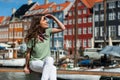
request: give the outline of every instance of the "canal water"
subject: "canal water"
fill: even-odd
[[[32,74],[33,73],[29,74],[25,74],[24,72],[0,72],[0,80],[40,80],[40,75]],[[108,77],[104,77],[102,76],[100,80],[120,80],[120,77],[112,77],[114,78]],[[56,79],[59,80],[66,80],[64,79]]]

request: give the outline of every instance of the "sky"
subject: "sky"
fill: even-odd
[[[16,8],[17,9],[24,4],[27,4],[28,0],[0,0],[0,16],[11,16],[12,12],[12,8]],[[58,4],[65,2],[67,0],[49,0],[49,2],[54,2]],[[38,2],[40,4],[44,4],[44,0],[31,0],[34,2]]]

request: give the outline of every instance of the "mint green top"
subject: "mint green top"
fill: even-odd
[[[36,44],[34,45],[34,38],[31,39],[31,40],[28,41],[27,46],[28,48],[32,48],[32,51],[31,51],[31,59],[30,59],[30,62],[31,60],[42,60],[46,58],[47,56],[50,56],[50,34],[51,34],[52,28],[48,28],[48,29],[46,29],[45,33],[46,33],[47,36],[46,39],[45,38],[43,42],[42,41],[39,41],[37,39]],[[33,47],[33,48],[32,48]]]

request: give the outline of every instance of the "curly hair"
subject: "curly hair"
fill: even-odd
[[[28,30],[26,37],[26,39],[30,40],[32,38],[36,39],[38,34],[39,34],[40,26],[39,27],[40,21],[42,16],[33,16],[30,27]]]

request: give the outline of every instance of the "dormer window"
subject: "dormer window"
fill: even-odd
[[[50,12],[52,12],[53,8],[51,7],[49,7],[48,10]]]
[[[61,6],[57,6],[57,10],[61,10]]]
[[[39,9],[38,12],[40,13],[45,9]]]

